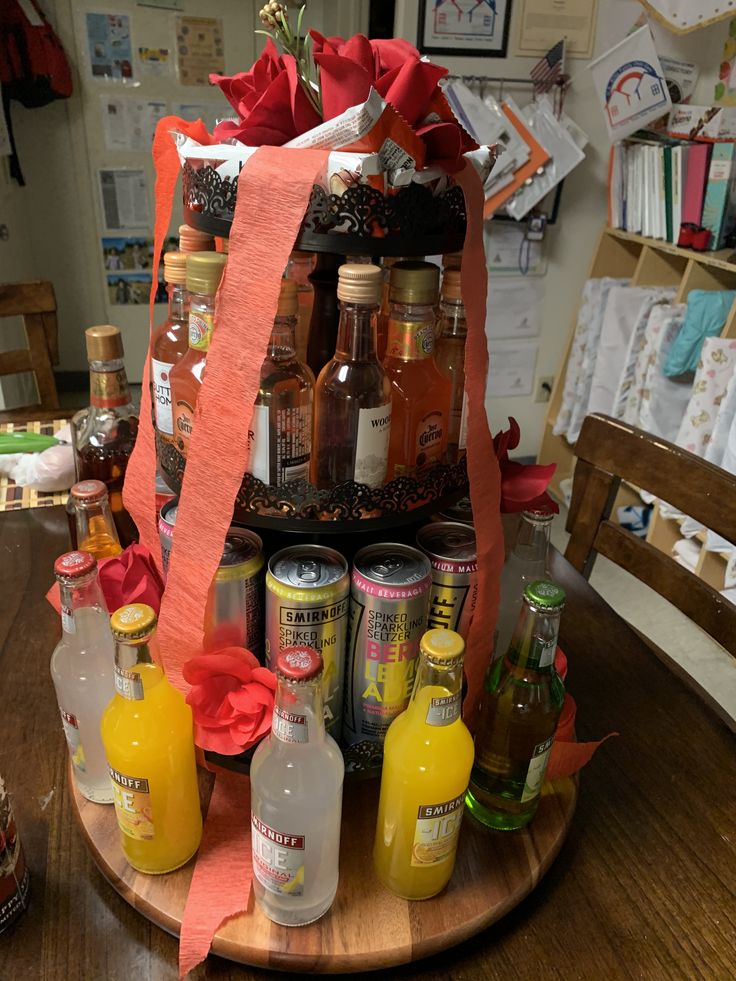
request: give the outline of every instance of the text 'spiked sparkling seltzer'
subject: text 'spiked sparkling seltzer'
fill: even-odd
[[[381,765],[383,739],[390,724],[408,705],[414,683],[420,640],[426,628],[431,576],[431,567],[428,558],[418,550],[404,544],[380,544],[366,547],[356,554],[353,568],[350,605],[343,733],[347,770],[367,769]]]
[[[466,638],[477,598],[477,557],[475,531],[471,526],[454,522],[436,522],[421,528],[417,534],[417,546],[429,557],[432,568],[432,588],[430,594],[428,629],[443,628],[456,631]]]
[[[286,548],[274,554],[269,561],[266,579],[266,665],[274,670],[279,651],[294,646],[307,646],[319,651],[323,660],[323,694],[326,729],[330,735],[339,738],[342,716],[346,634],[350,582],[347,561],[336,550],[316,545],[298,545]]]

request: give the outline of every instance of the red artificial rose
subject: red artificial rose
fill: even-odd
[[[498,461],[501,474],[501,513],[514,513],[531,509],[544,509],[559,513],[559,507],[546,491],[556,469],[556,464],[542,465],[531,464],[527,465],[508,460],[508,451],[516,448],[520,441],[520,429],[515,419],[509,416],[509,430],[499,432],[493,439],[494,449]]]
[[[253,654],[241,647],[228,647],[192,658],[183,666],[183,677],[193,687],[185,698],[192,709],[194,724],[195,742],[200,748],[224,755],[237,755],[256,744],[270,729],[275,697],[276,679],[274,673],[261,666]]]
[[[151,606],[158,616],[164,587],[161,576],[150,552],[141,544],[132,544],[117,556],[99,562],[99,580],[107,606],[108,611],[112,613],[124,605],[135,603],[143,603]]]

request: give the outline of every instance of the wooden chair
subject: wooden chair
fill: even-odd
[[[577,460],[567,527],[571,535],[564,557],[588,579],[597,554],[602,554],[652,588],[708,633],[732,655],[736,656],[736,608],[709,585],[682,566],[670,556],[610,520],[611,511],[622,479],[657,496],[731,542],[736,543],[736,477],[686,451],[620,421],[601,415],[590,415],[585,420],[576,447]]]
[[[22,316],[27,340],[27,348],[0,353],[0,377],[25,372],[33,372],[38,390],[39,401],[28,406],[21,406],[0,412],[0,420],[29,418],[28,409],[35,404],[42,411],[59,409],[59,404],[52,366],[59,363],[58,334],[55,294],[51,282],[40,281],[13,284],[0,284],[0,318]]]

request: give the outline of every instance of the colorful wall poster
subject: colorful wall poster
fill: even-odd
[[[177,18],[176,26],[177,56],[177,71],[180,84],[209,86],[209,73],[224,73],[224,55],[223,28],[222,19],[182,16]]]
[[[723,56],[719,68],[719,77],[715,86],[714,99],[716,103],[722,106],[736,106],[736,17],[728,23],[728,35],[724,43]]]
[[[133,64],[129,17],[123,14],[86,13],[87,43],[91,74],[95,78],[127,81],[133,79]]]

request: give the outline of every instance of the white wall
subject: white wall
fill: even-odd
[[[590,137],[585,161],[565,180],[559,222],[548,231],[546,246],[549,262],[545,283],[543,322],[536,368],[536,378],[555,375],[558,371],[564,347],[598,233],[605,220],[605,193],[609,146],[602,113],[596,102],[587,61],[568,59],[567,70],[575,81],[565,100],[565,109]],[[654,30],[658,51],[699,63],[702,75],[693,101],[711,104],[714,81],[727,31],[726,23],[679,38],[655,24]],[[521,425],[522,441],[517,453],[525,455],[536,454],[541,438],[547,404],[534,402],[534,394],[529,397],[488,398],[487,409],[494,432],[506,424],[507,417],[512,414]],[[513,57],[514,41],[518,34],[521,4],[516,2],[512,17],[508,59],[436,56],[432,58],[448,67],[451,73],[525,78],[537,59]],[[599,0],[599,8],[595,57],[622,39],[642,11],[636,0]],[[418,0],[397,0],[395,34],[416,44]],[[528,100],[527,89],[509,89],[509,93],[522,105]]]

